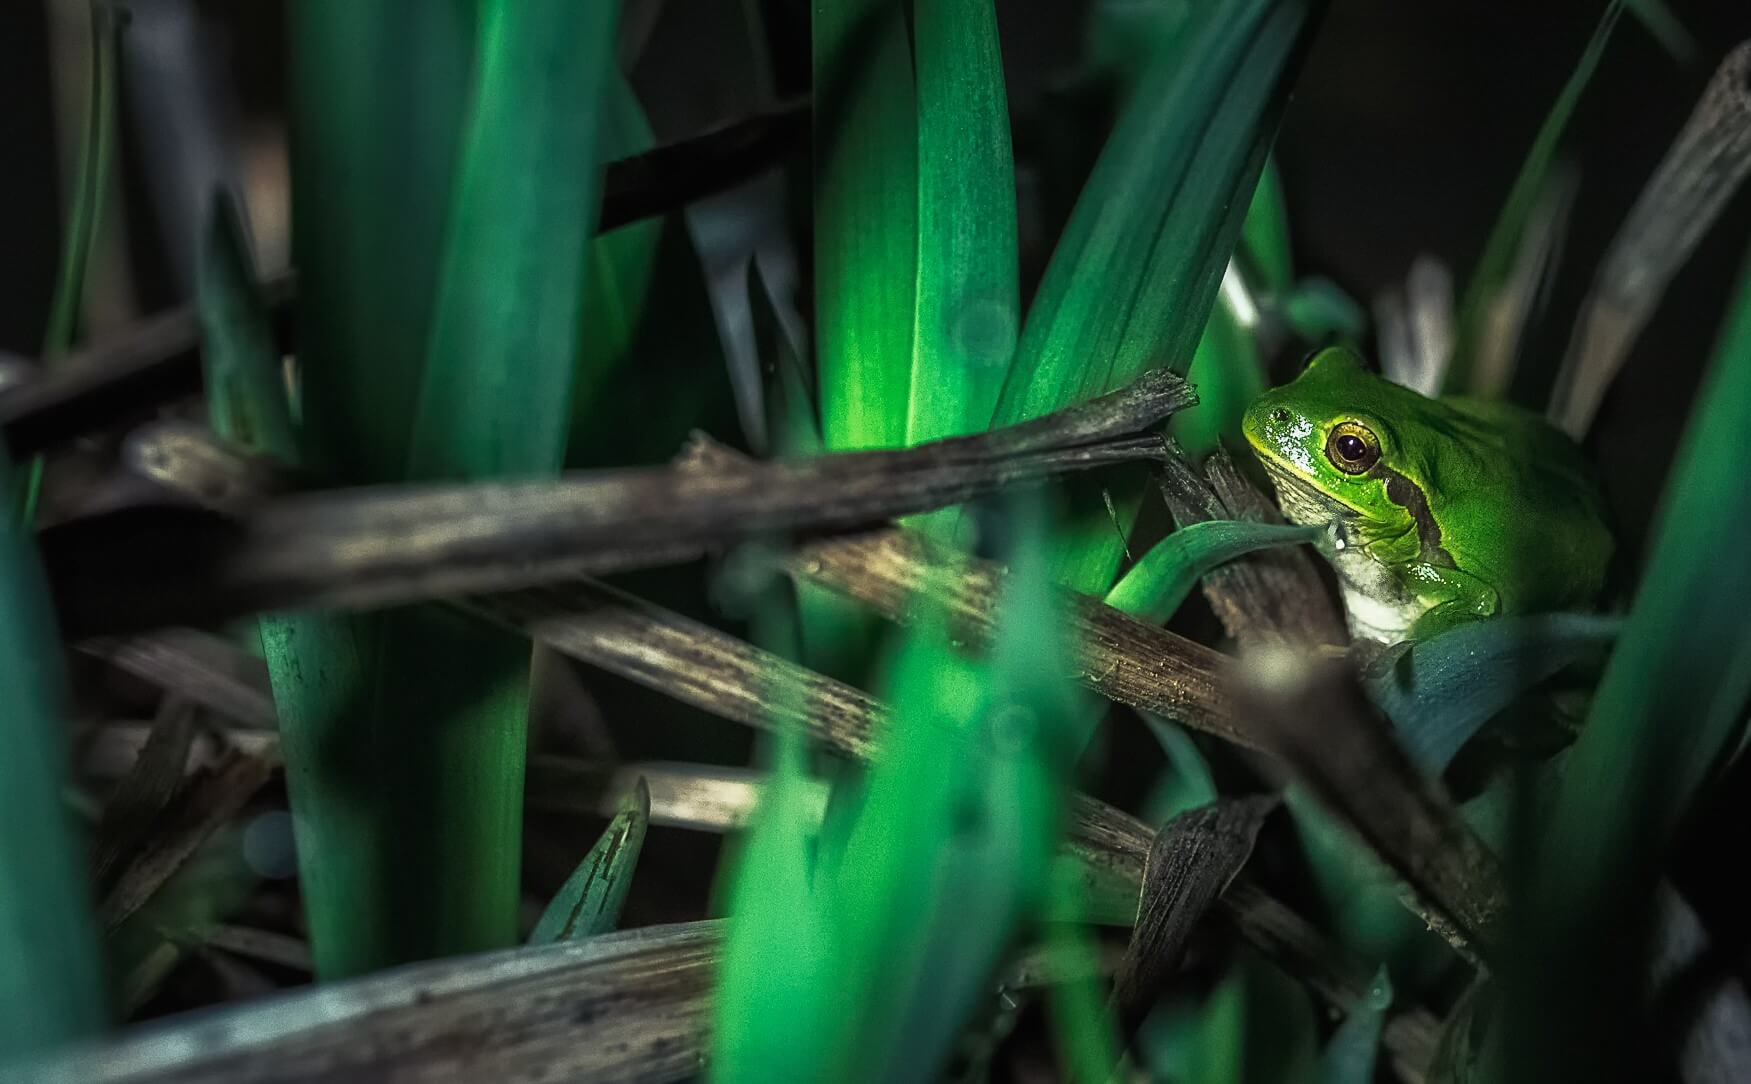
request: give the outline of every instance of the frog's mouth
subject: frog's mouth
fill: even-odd
[[[1262,454],[1258,456],[1278,492],[1279,502],[1286,517],[1295,524],[1309,526],[1328,526],[1336,522],[1343,530],[1363,518],[1363,513],[1358,509],[1317,488],[1302,475],[1270,454]]]

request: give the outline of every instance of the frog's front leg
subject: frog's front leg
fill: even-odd
[[[1460,624],[1494,615],[1500,607],[1500,594],[1482,579],[1455,568],[1421,564],[1412,572],[1418,597],[1435,600],[1434,604],[1415,620],[1406,634],[1406,639],[1414,641],[1427,639]]]

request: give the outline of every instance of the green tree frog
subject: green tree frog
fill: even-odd
[[[1330,526],[1328,554],[1340,581],[1352,635],[1385,643],[1426,637],[1460,622],[1506,613],[1535,612],[1589,604],[1599,594],[1613,546],[1592,472],[1576,445],[1537,415],[1508,404],[1453,397],[1431,399],[1368,372],[1355,352],[1335,347],[1316,354],[1300,377],[1255,399],[1243,418],[1243,432],[1273,481],[1286,517],[1299,524]]]

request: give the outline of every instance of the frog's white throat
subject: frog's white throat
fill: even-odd
[[[1427,605],[1406,589],[1399,577],[1363,549],[1357,530],[1362,517],[1356,510],[1330,497],[1287,466],[1261,455],[1285,516],[1294,524],[1327,527],[1333,535],[1327,555],[1339,579],[1351,635],[1389,644],[1402,640],[1415,620],[1426,610]]]

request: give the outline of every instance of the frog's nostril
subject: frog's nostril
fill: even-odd
[[[1287,409],[1279,407],[1272,411],[1271,416],[1273,422],[1280,424],[1286,424],[1290,419],[1290,414]]]

